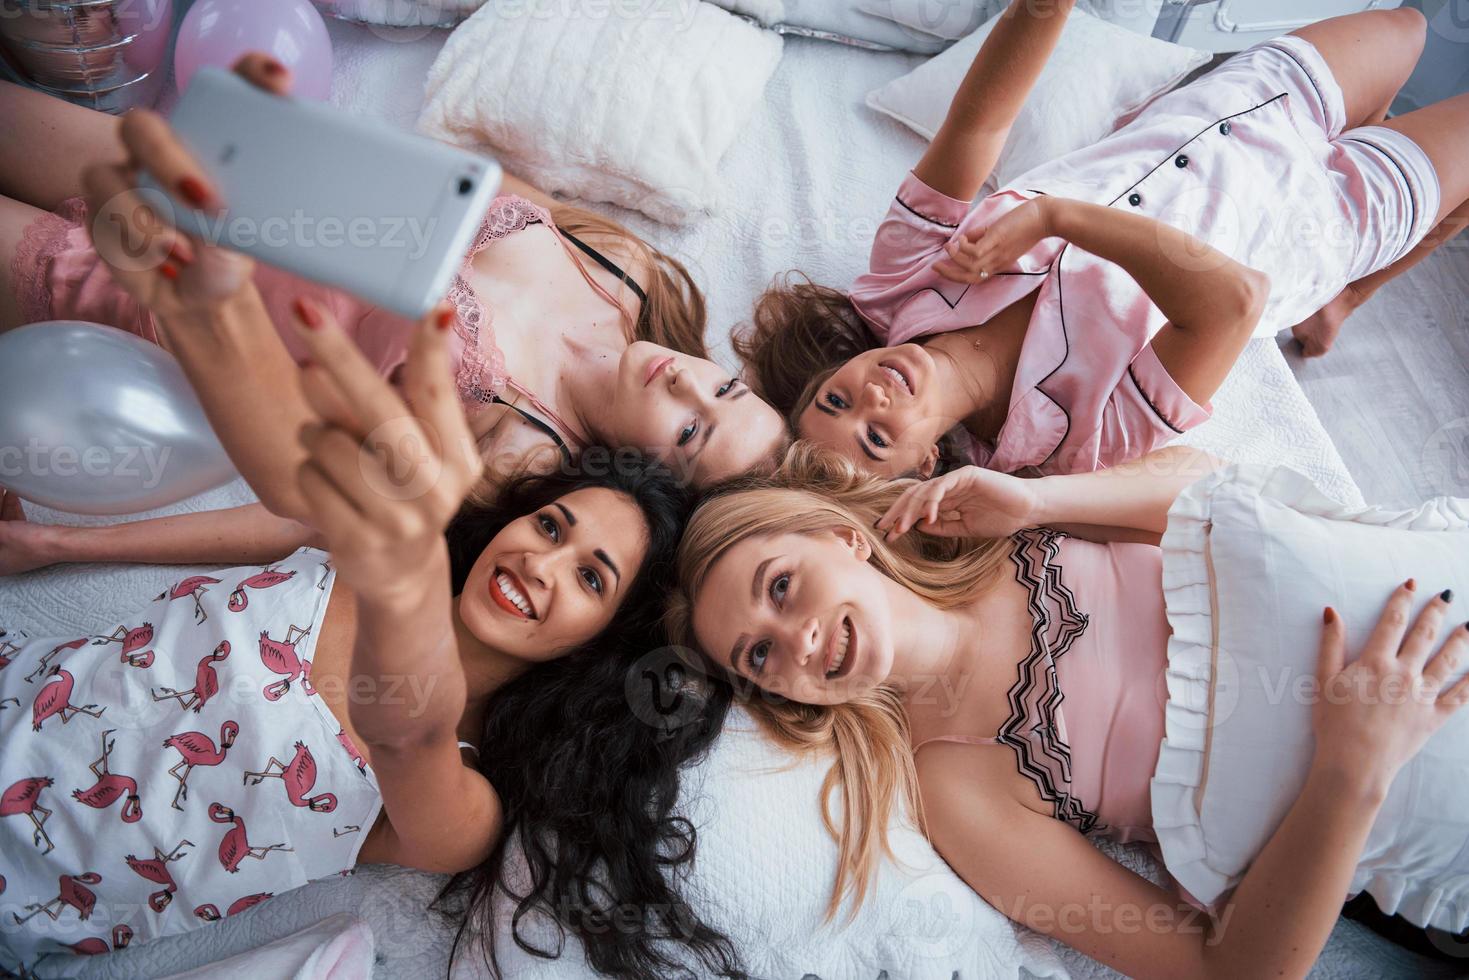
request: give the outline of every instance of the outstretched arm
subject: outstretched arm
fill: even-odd
[[[1014,0],[986,39],[954,97],[945,120],[913,173],[936,191],[960,200],[971,200],[994,169],[1011,128],[1060,37],[1075,0]]]
[[[1169,446],[1129,462],[1098,471],[1028,479],[967,465],[935,479],[912,484],[876,524],[890,538],[913,529],[944,536],[1002,538],[1028,527],[1049,526],[1075,531],[1079,537],[1151,541],[1155,544],[1166,529],[1169,509],[1183,490],[1221,465],[1219,459],[1185,446]],[[1106,533],[1118,530],[1135,534]]]
[[[1111,861],[1068,825],[991,792],[996,765],[971,747],[939,745],[920,756],[919,775],[929,835],[944,858],[983,898],[1012,919],[1054,937],[1131,977],[1305,977],[1322,949],[1337,918],[1363,848],[1395,773],[1469,697],[1469,680],[1441,690],[1457,659],[1469,654],[1469,632],[1457,627],[1433,657],[1447,602],[1431,599],[1412,631],[1407,630],[1412,588],[1398,588],[1359,659],[1346,667],[1342,622],[1328,608],[1319,658],[1314,754],[1307,778],[1291,808],[1212,921],[1170,893]],[[1413,697],[1385,697],[1385,692],[1407,690]]]
[[[19,499],[8,493],[0,496],[0,576],[16,574],[55,564],[89,562],[237,565],[264,564],[280,560],[302,546],[320,544],[320,538],[301,523],[277,516],[258,503],[230,509],[181,514],[98,527],[73,527],[32,523],[25,518]]]

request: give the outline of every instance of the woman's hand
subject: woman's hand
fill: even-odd
[[[339,574],[361,596],[385,603],[417,603],[427,589],[445,587],[424,571],[448,560],[442,534],[485,467],[461,406],[450,369],[446,341],[454,312],[441,306],[416,328],[404,372],[405,401],[383,380],[323,307],[303,299],[296,302],[297,330],[309,349],[312,362],[301,374],[305,395],[319,420],[304,426],[299,438],[308,455],[298,474],[298,485],[316,529],[323,535]]]
[[[1040,502],[1037,481],[1024,479],[970,465],[955,470],[943,476],[909,486],[877,524],[877,528],[887,532],[886,539],[890,541],[916,526],[924,532],[941,536],[998,538],[1008,536],[1035,524]]]
[[[169,220],[176,207],[189,207],[219,218],[227,206],[163,117],[149,110],[133,110],[122,119],[119,130],[127,156],[125,163],[92,166],[83,173],[93,243],[117,283],[151,312],[165,318],[203,310],[233,296],[251,280],[254,264],[249,257],[184,233]],[[257,87],[284,96],[291,86],[288,70],[264,54],[248,54],[237,63],[234,71]],[[168,196],[138,186],[139,173],[146,171]]]
[[[957,234],[944,246],[949,257],[935,263],[934,270],[951,281],[974,283],[984,281],[994,274],[1011,266],[1044,239],[1054,235],[1054,213],[1059,201],[1046,195],[1027,200],[988,226]]]
[[[8,491],[0,490],[0,577],[18,574],[49,566],[62,560],[56,540],[66,529],[28,522],[23,511],[20,498]]]
[[[1333,773],[1365,780],[1365,788],[1383,794],[1400,768],[1412,758],[1453,713],[1469,702],[1469,676],[1453,680],[1469,661],[1469,627],[1456,622],[1446,640],[1434,651],[1453,594],[1447,591],[1431,600],[1409,629],[1414,586],[1412,580],[1395,590],[1358,659],[1345,666],[1345,629],[1340,617],[1327,607],[1318,668],[1319,693],[1313,716],[1316,745],[1314,763],[1328,767]]]

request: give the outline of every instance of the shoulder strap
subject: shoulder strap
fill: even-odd
[[[563,438],[550,424],[530,413],[496,395],[492,395],[490,399],[492,403],[501,405],[515,412],[527,423],[552,440],[558,448],[566,462],[573,463],[573,454]]]
[[[639,299],[641,304],[646,306],[647,297],[641,286],[619,266],[602,253],[564,229],[558,229],[562,235],[580,250],[595,261],[604,269],[623,282],[630,288]]]

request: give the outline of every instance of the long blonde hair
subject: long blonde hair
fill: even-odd
[[[664,619],[673,644],[697,648],[692,623],[695,603],[712,569],[731,547],[751,537],[791,533],[816,534],[840,527],[861,533],[871,545],[871,562],[881,573],[941,608],[954,608],[972,600],[996,579],[1011,551],[1011,541],[943,539],[913,533],[890,545],[872,530],[875,522],[912,481],[889,481],[862,475],[851,462],[812,444],[797,442],[773,477],[741,480],[715,494],[699,507],[685,532],[678,553],[678,586]],[[856,899],[853,912],[865,899],[879,855],[891,855],[886,827],[899,800],[923,826],[906,711],[896,690],[880,687],[839,705],[806,705],[767,695],[744,698],[745,706],[777,743],[801,753],[835,751],[835,760],[821,788],[822,817],[839,848],[838,870],[825,914],[830,921],[850,892]],[[832,818],[832,796],[842,790],[842,818]]]

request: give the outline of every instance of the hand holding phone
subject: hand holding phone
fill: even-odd
[[[143,160],[139,183],[154,192],[153,209],[198,240],[246,254],[316,282],[338,287],[408,318],[419,318],[444,296],[500,183],[501,171],[495,160],[349,115],[328,106],[282,97],[271,73],[245,59],[240,77],[213,68],[199,71],[171,117],[176,152]],[[186,157],[202,178],[178,173],[180,156]]]

